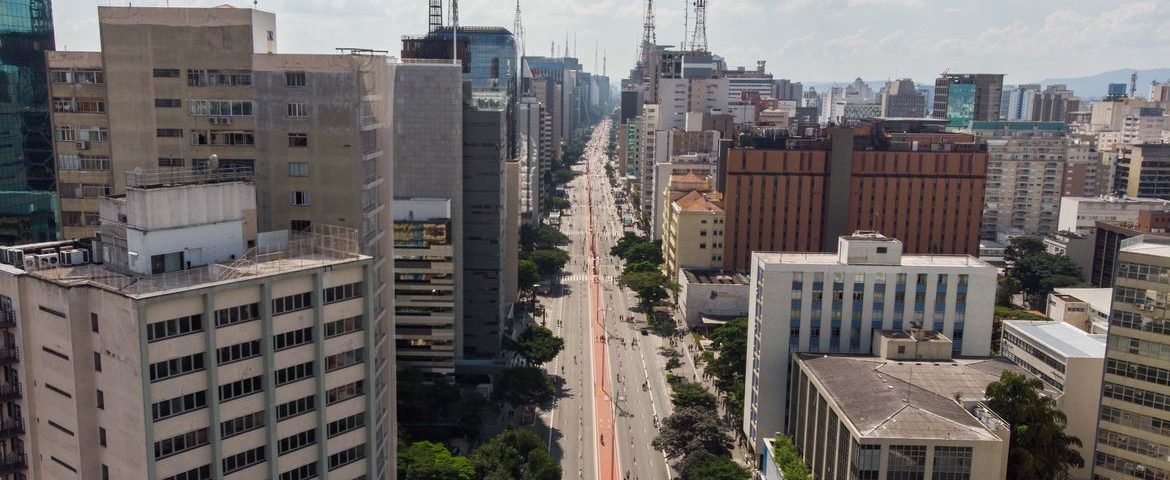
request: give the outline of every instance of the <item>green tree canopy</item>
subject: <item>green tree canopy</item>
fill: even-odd
[[[681,471],[683,480],[747,480],[751,477],[749,471],[737,464],[729,458],[714,455],[704,450],[688,453],[682,464]]]
[[[498,402],[505,402],[517,406],[528,406],[545,404],[552,401],[555,396],[555,387],[540,368],[534,367],[515,367],[502,370],[497,376],[492,395],[493,399]]]
[[[717,417],[710,410],[693,407],[677,410],[663,421],[658,435],[653,442],[653,446],[657,449],[663,450],[669,458],[679,458],[684,456],[689,452],[700,450],[705,450],[717,455],[727,455],[732,445],[730,438],[726,435]]]
[[[520,236],[520,243],[522,251],[531,251],[537,249],[544,249],[553,248],[567,244],[569,240],[567,236],[558,229],[554,227],[545,225],[539,226],[534,226],[527,224],[521,225]]]
[[[1005,262],[1009,264],[1015,263],[1021,259],[1047,252],[1043,240],[1037,237],[1027,236],[1019,236],[1011,239],[1008,246],[1005,248],[1004,257]]]
[[[467,457],[453,456],[447,448],[440,444],[423,441],[412,443],[406,450],[399,450],[398,465],[398,474],[400,480],[475,480],[475,468]]]
[[[553,275],[559,273],[570,260],[570,255],[567,251],[557,248],[551,249],[539,249],[526,254],[525,259],[534,262],[540,274],[545,275]]]
[[[470,456],[477,475],[476,479],[489,480],[560,480],[562,476],[562,469],[547,451],[547,446],[536,433],[526,430],[508,428],[482,445]]]
[[[790,438],[779,434],[773,441],[773,458],[778,466],[785,480],[811,480],[812,478],[810,471],[805,465],[802,458],[796,451],[793,443]]]
[[[655,270],[648,272],[624,272],[619,279],[619,284],[633,291],[639,298],[640,304],[644,311],[648,311],[657,303],[667,298],[669,282],[661,271]]]
[[[1074,436],[1065,434],[1066,416],[1057,408],[1055,400],[1042,394],[1043,384],[1040,380],[1027,378],[1021,374],[1005,371],[999,380],[988,385],[986,391],[987,405],[1011,426],[1007,480],[1054,480],[1066,478],[1069,469],[1083,467],[1085,462],[1075,448],[1082,446],[1082,442]]]
[[[711,335],[712,347],[719,352],[718,356],[711,359],[706,369],[707,373],[713,376],[715,385],[727,398],[729,404],[728,411],[737,420],[741,419],[743,407],[747,350],[748,321],[747,317],[739,317],[715,329]]]
[[[525,259],[518,262],[518,283],[521,289],[526,289],[531,287],[531,286],[539,283],[541,279],[539,271],[536,263],[530,260]]]
[[[564,340],[556,335],[548,328],[538,325],[533,325],[523,332],[516,341],[505,338],[506,347],[527,360],[530,364],[539,366],[553,360],[562,350],[564,346]]]
[[[677,409],[682,409],[691,407],[715,411],[717,403],[717,398],[702,385],[698,383],[688,382],[684,382],[674,386],[672,390],[672,404]]]

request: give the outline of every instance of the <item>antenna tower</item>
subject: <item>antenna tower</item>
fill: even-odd
[[[1131,76],[1130,87],[1130,93],[1129,98],[1136,98],[1137,88],[1137,73],[1138,72],[1134,71]]]
[[[694,33],[690,43],[690,47],[692,51],[704,52],[708,52],[705,15],[705,0],[695,0],[695,22]]]
[[[453,42],[452,47],[452,55],[453,63],[459,64],[458,53],[458,30],[459,26],[458,13],[458,0],[451,0],[450,4],[451,8],[450,13],[451,17],[452,35]]]
[[[518,44],[522,57],[526,55],[526,44],[524,28],[522,22],[520,1],[516,0],[516,7],[514,25],[514,35]]]
[[[643,27],[643,33],[641,58],[643,65],[648,65],[656,45],[655,20],[653,6],[653,0],[646,0],[646,5],[644,22]]]
[[[428,32],[433,33],[443,26],[442,0],[429,0],[429,9]]]
[[[689,13],[689,6],[690,0],[684,0],[684,35],[679,47],[681,51],[686,51],[687,39],[690,34]]]

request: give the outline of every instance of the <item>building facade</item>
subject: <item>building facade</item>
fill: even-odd
[[[1064,122],[979,122],[972,122],[972,132],[987,142],[988,156],[987,180],[984,198],[981,239],[995,239],[997,234],[1043,236],[1055,231],[1057,225],[1068,142]]]
[[[932,115],[936,119],[945,119],[949,128],[966,129],[971,121],[998,121],[1001,117],[1001,106],[1004,74],[956,74],[946,73],[936,79]]]
[[[862,232],[839,238],[838,253],[754,253],[751,269],[751,295],[743,430],[754,451],[760,452],[762,440],[790,430],[784,406],[788,399],[788,366],[791,352],[864,353],[871,351],[873,333],[880,330],[905,331],[915,326],[951,337],[955,356],[986,356],[990,354],[996,268],[971,256],[904,255],[902,242],[876,234]]]
[[[926,96],[917,91],[914,81],[908,78],[895,81],[888,82],[880,97],[881,103],[881,116],[889,118],[918,118],[924,116],[926,109]]]
[[[1121,196],[1106,195],[1095,197],[1061,197],[1060,213],[1057,227],[1058,231],[1068,231],[1080,234],[1092,234],[1095,230],[1097,222],[1118,222],[1137,223],[1140,211],[1162,209],[1170,206],[1166,201],[1154,198],[1138,198]]]
[[[663,248],[667,278],[677,278],[681,269],[696,269],[705,270],[716,269],[722,266],[722,244],[724,240],[724,213],[719,195],[716,193],[691,190],[670,203],[670,208],[664,212],[664,221]]]

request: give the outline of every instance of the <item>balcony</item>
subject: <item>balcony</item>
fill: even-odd
[[[16,324],[15,312],[11,310],[0,310],[0,328],[6,329],[9,328],[14,328]]]
[[[12,382],[10,383],[0,383],[0,401],[6,401],[15,400],[21,398],[22,394],[21,384],[18,382]]]
[[[0,475],[7,475],[19,471],[27,469],[27,455],[22,452],[8,452],[0,454]]]
[[[7,438],[24,434],[25,430],[23,419],[17,418],[2,418],[0,421],[0,438]]]
[[[0,347],[0,365],[5,365],[19,362],[19,347],[9,345],[11,346],[4,346]]]

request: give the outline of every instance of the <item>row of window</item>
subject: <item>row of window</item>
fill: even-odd
[[[226,475],[260,463],[266,461],[266,446],[261,446],[237,454],[226,457],[222,460],[222,473]]]
[[[157,402],[152,405],[152,420],[157,421],[206,407],[206,391],[200,391]]]
[[[310,361],[301,364],[295,365],[275,371],[276,385],[280,386],[314,376],[314,362]]]
[[[287,418],[291,418],[311,411],[315,410],[315,396],[311,395],[299,399],[287,402],[283,404],[277,405],[276,409],[277,419],[279,421]]]
[[[151,364],[149,368],[150,381],[155,382],[163,380],[168,378],[175,377],[205,369],[205,354],[201,352],[190,355],[166,360]]]
[[[201,332],[203,328],[202,314],[196,314],[188,316],[156,322],[147,325],[147,338],[148,342],[153,342],[184,335],[191,333]]]
[[[1167,420],[1128,411],[1105,405],[1101,405],[1100,420],[1127,427],[1135,428],[1162,436],[1170,436],[1170,420]]]
[[[221,365],[251,358],[261,355],[261,342],[258,340],[254,340],[237,344],[218,348],[217,354],[217,364]]]
[[[93,126],[85,126],[81,127],[69,126],[58,126],[55,130],[55,140],[59,142],[77,142],[81,141],[94,142],[109,142],[109,131],[107,127]]]
[[[185,433],[171,438],[165,439],[155,442],[154,451],[156,459],[161,459],[200,447],[209,443],[208,428],[202,428],[197,430]]]
[[[357,282],[349,284],[326,288],[323,291],[324,303],[328,304],[342,301],[363,296],[362,295],[363,282]]]
[[[210,465],[205,465],[162,479],[165,480],[211,480],[211,476]]]
[[[108,156],[92,156],[72,154],[63,154],[58,156],[58,168],[62,170],[101,171],[110,171],[112,168],[111,158]]]
[[[59,83],[89,85],[104,84],[104,71],[100,69],[78,69],[74,70],[58,69],[50,70],[50,83]]]
[[[325,361],[327,373],[333,371],[357,364],[363,362],[364,352],[364,348],[359,348],[348,351],[326,357]]]
[[[155,422],[203,408],[207,405],[206,391],[200,391],[157,402],[152,405],[152,418]],[[263,390],[263,376],[257,376],[228,384],[219,386],[220,401],[224,402]],[[276,406],[277,420],[282,420],[316,410],[315,397],[311,395]],[[336,387],[325,392],[327,405],[338,403],[364,394],[364,381],[359,381]],[[238,433],[262,426],[263,418],[257,419],[255,425],[249,424],[254,420],[245,420],[241,418],[221,423],[221,430],[226,438],[228,430]],[[227,426],[228,422],[237,422],[231,426]]]
[[[1170,370],[1160,368],[1146,365],[1132,363],[1115,359],[1108,359],[1106,366],[1106,372],[1112,374],[1160,385],[1170,385]]]
[[[316,428],[303,431],[278,440],[278,454],[281,455],[303,448],[316,443]]]
[[[329,456],[328,461],[329,470],[333,470],[362,459],[366,457],[365,443],[342,451]]]
[[[101,98],[83,97],[52,97],[52,104],[53,111],[59,113],[106,113],[106,104],[105,100]]]
[[[221,422],[220,429],[222,438],[226,438],[253,430],[264,426],[265,422],[265,411],[260,411],[254,413]]]
[[[227,384],[219,386],[219,399],[221,403],[253,394],[263,390],[263,376],[259,375],[250,378],[237,381]]]
[[[1170,396],[1128,386],[1106,382],[1103,388],[1103,397],[1110,398],[1165,411],[1170,411]]]
[[[282,472],[279,476],[279,480],[306,480],[318,477],[318,462],[315,461],[310,463],[286,472]]]
[[[1041,350],[1037,348],[1032,344],[1027,342],[1015,335],[1007,332],[1004,336],[1007,342],[1017,347],[1032,356],[1040,360],[1044,363],[1058,372],[1065,373],[1065,365],[1060,361]]]

